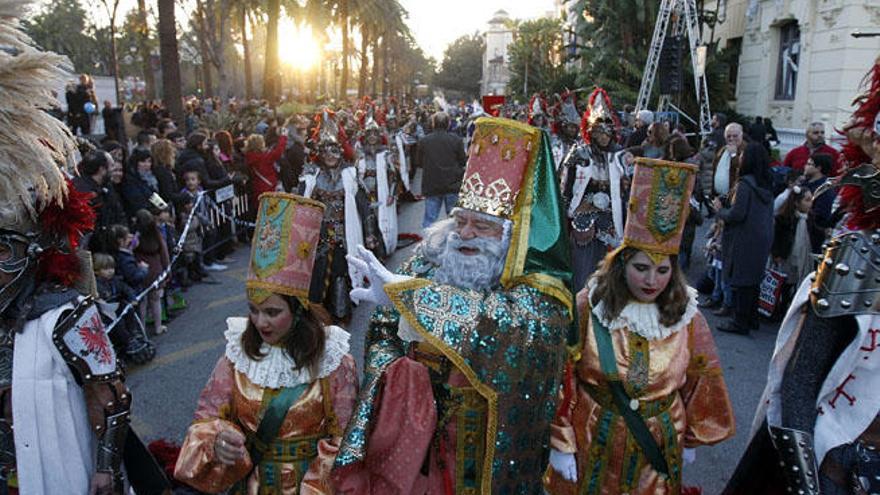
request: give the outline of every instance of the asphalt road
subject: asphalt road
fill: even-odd
[[[239,246],[227,271],[214,274],[220,284],[195,286],[185,293],[190,307],[170,323],[168,333],[154,339],[158,348],[156,359],[147,365],[129,370],[127,382],[134,395],[132,426],[146,442],[161,438],[176,442],[181,441],[191,421],[199,393],[224,349],[224,335],[226,317],[246,315],[247,310],[244,286],[249,246]],[[684,468],[685,485],[700,485],[705,495],[719,494],[746,446],[753,414],[766,380],[767,365],[771,356],[775,338],[776,327],[765,323],[760,330],[747,337],[714,332],[731,400],[736,413],[737,433],[734,438],[716,446],[698,448],[696,462]],[[372,310],[371,304],[356,308],[349,330],[352,334],[351,353],[362,369],[364,335],[367,321]],[[423,203],[401,205],[399,218],[400,232],[420,232]],[[704,267],[698,250],[706,224],[698,232],[690,278],[694,281]],[[394,253],[388,265],[395,268],[412,251],[411,247]],[[719,324],[719,319],[707,312],[706,317],[713,329]]]

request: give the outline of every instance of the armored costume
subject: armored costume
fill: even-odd
[[[478,494],[537,493],[540,489],[540,475],[547,458],[547,440],[566,351],[565,345],[571,299],[565,280],[569,277],[567,242],[546,134],[537,129],[506,119],[485,118],[478,120],[458,207],[503,221],[509,242],[500,280],[487,290],[470,289],[440,282],[438,259],[427,254],[432,238],[427,239],[402,269],[405,281],[383,285],[392,305],[378,307],[371,320],[366,343],[364,386],[335,464],[338,494]]]
[[[0,282],[0,412],[0,494],[16,488],[22,494],[87,494],[93,482],[101,493],[122,493],[122,455],[128,429],[130,399],[117,358],[92,298],[80,295],[74,287],[80,282],[93,289],[94,275],[82,266],[77,248],[82,235],[93,227],[95,214],[89,204],[90,195],[77,192],[58,167],[75,153],[75,142],[64,124],[39,109],[52,107],[51,87],[65,76],[66,58],[35,49],[30,39],[18,28],[17,18],[24,12],[25,2],[3,2],[0,9],[0,119],[7,124],[0,127]]]
[[[563,189],[563,195],[572,231],[572,261],[574,272],[573,286],[578,290],[583,287],[588,276],[593,273],[599,261],[611,250],[619,246],[625,218],[624,204],[626,193],[623,180],[627,175],[621,159],[623,153],[615,138],[620,124],[611,106],[611,101],[604,90],[597,88],[589,97],[589,105],[581,121],[581,134],[584,141],[572,147],[563,161],[561,172],[565,177]],[[610,138],[604,146],[592,137],[599,132]]]
[[[310,293],[311,300],[324,306],[338,322],[350,317],[352,309],[348,293],[353,286],[359,286],[361,282],[349,267],[345,257],[349,248],[364,243],[363,219],[368,215],[368,199],[357,177],[357,169],[343,160],[339,131],[330,113],[325,111],[319,117],[314,139],[319,149],[316,162],[306,166],[300,179],[299,193],[322,203],[326,206],[321,231],[321,239],[317,248],[317,255]],[[324,153],[334,154],[337,162],[331,167],[326,165]]]
[[[364,221],[364,229],[365,245],[380,258],[385,258],[394,252],[397,242],[397,166],[400,158],[381,142],[381,129],[372,117],[367,117],[362,140],[357,148],[358,154],[356,165],[359,179],[369,201],[369,209]]]
[[[556,131],[551,137],[551,146],[557,171],[560,176],[560,186],[564,188],[564,175],[559,172],[566,169],[562,165],[570,150],[576,145],[583,141],[578,131],[580,126],[581,118],[575,104],[575,94],[567,90],[561,97],[561,107],[559,111],[559,117],[556,123]]]
[[[880,387],[880,194],[880,87],[880,62],[879,58],[872,71],[868,91],[856,101],[858,106],[852,120],[843,130],[848,140],[841,153],[847,170],[841,176],[829,182],[830,187],[840,186],[839,201],[847,213],[846,228],[828,242],[823,258],[815,273],[803,281],[780,328],[766,386],[752,425],[752,439],[724,493],[728,495],[792,493],[817,494],[871,494],[880,492]],[[816,191],[816,197],[824,192],[824,187]]]
[[[349,354],[349,334],[337,326],[326,326],[324,351],[314,368],[300,368],[284,347],[261,342],[261,360],[253,359],[245,350],[244,336],[248,323],[248,318],[229,318],[227,322],[226,347],[199,399],[193,422],[188,431],[175,467],[175,478],[203,492],[216,493],[228,490],[236,494],[328,495],[334,493],[328,478],[342,430],[350,416],[357,390],[357,375],[354,361]],[[303,308],[309,308],[308,292],[323,220],[323,207],[320,203],[286,193],[266,193],[261,197],[246,285],[249,300],[257,303],[273,294],[294,296]],[[246,437],[247,453],[230,466],[220,462],[214,452],[220,431],[235,429]]]
[[[574,455],[573,472],[566,477],[555,465],[547,468],[546,487],[549,494],[619,494],[659,495],[680,493],[683,449],[713,444],[734,436],[735,420],[711,331],[697,307],[696,290],[685,286],[687,301],[680,318],[672,324],[663,324],[658,301],[642,302],[632,297],[616,316],[607,314],[611,302],[597,297],[597,279],[591,278],[588,284],[589,302],[580,309],[580,351],[563,388],[565,395],[554,422],[551,445],[556,454]],[[696,167],[680,163],[643,159],[635,166],[630,207],[622,246],[641,250],[659,264],[662,259],[677,254],[688,213]],[[606,262],[623,264],[622,249],[612,253]]]

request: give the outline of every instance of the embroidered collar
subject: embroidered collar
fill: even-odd
[[[263,359],[256,361],[248,357],[241,346],[241,337],[247,326],[247,317],[229,317],[227,321],[227,329],[224,334],[227,341],[225,355],[236,370],[244,374],[255,385],[271,388],[291,387],[329,376],[340,364],[343,358],[349,351],[349,333],[337,326],[326,326],[325,331],[327,335],[324,353],[319,362],[317,375],[314,379],[309,369],[295,370],[296,362],[283,348],[263,344],[260,350],[264,355]]]
[[[664,339],[684,328],[692,319],[698,311],[696,290],[687,286],[688,302],[684,313],[680,320],[673,325],[668,327],[661,324],[659,311],[656,304],[650,303],[632,302],[628,303],[614,320],[608,320],[605,316],[604,303],[600,300],[591,310],[610,331],[617,330],[625,328],[651,341]],[[591,279],[588,284],[589,295],[591,300],[596,285],[595,280]]]

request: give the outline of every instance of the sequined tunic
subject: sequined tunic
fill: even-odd
[[[175,471],[175,478],[203,492],[216,493],[231,489],[231,493],[264,494],[333,494],[329,473],[336,453],[340,431],[350,417],[357,386],[356,368],[352,358],[346,355],[337,369],[326,378],[314,380],[290,408],[282,424],[276,441],[272,443],[259,466],[253,469],[249,454],[230,467],[219,462],[214,458],[214,444],[217,434],[224,428],[235,428],[251,439],[256,431],[268,402],[279,390],[257,386],[235,368],[225,356],[220,358],[205,388],[200,395],[194,421],[187,433]]]
[[[568,482],[549,466],[545,478],[546,489],[553,495],[566,494],[679,494],[681,489],[682,449],[714,444],[731,437],[735,432],[735,421],[711,332],[702,315],[697,311],[687,325],[663,339],[649,340],[625,328],[610,331],[618,369],[628,396],[638,400],[639,411],[661,450],[669,467],[670,477],[665,479],[655,471],[642,453],[615,406],[601,368],[592,319],[585,316],[582,322],[583,350],[575,372],[575,397],[553,424],[552,448],[564,453],[574,453],[577,461],[577,484]],[[580,314],[590,314],[588,308]]]
[[[549,433],[565,356],[566,311],[558,302],[523,284],[504,291],[479,292],[431,282],[432,268],[418,255],[404,266],[403,273],[422,276],[406,282],[385,286],[395,308],[379,308],[373,316],[368,336],[364,386],[338,456],[336,472],[338,493],[364,494],[368,493],[443,494],[447,485],[457,494],[532,494],[541,492],[541,473],[547,461]],[[427,341],[407,345],[396,333],[404,324]]]

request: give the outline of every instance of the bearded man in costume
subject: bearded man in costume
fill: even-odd
[[[619,121],[613,110],[610,99],[604,89],[598,88],[589,96],[589,105],[581,120],[581,135],[584,141],[575,145],[569,152],[563,162],[560,172],[564,177],[563,194],[568,216],[571,220],[572,260],[574,273],[573,288],[580,290],[606,254],[620,244],[624,223],[624,203],[626,195],[626,170],[622,163],[622,152],[617,140],[617,133],[620,127]]]
[[[352,297],[379,303],[367,333],[364,386],[335,464],[337,494],[476,494],[539,493],[542,468],[547,464],[549,429],[564,364],[572,298],[568,289],[568,246],[548,138],[538,129],[505,119],[485,118],[478,120],[458,204],[451,217],[430,227],[425,240],[396,276],[388,271],[363,248],[352,261],[370,282],[370,287],[353,291]]]
[[[361,281],[350,268],[345,258],[349,248],[364,244],[364,229],[362,219],[367,218],[368,206],[367,196],[358,180],[356,167],[345,161],[346,134],[337,125],[332,112],[325,110],[317,115],[313,139],[318,151],[313,163],[306,166],[300,179],[299,195],[316,200],[326,205],[309,296],[310,300],[324,306],[336,322],[346,321],[350,318],[352,310],[348,292],[353,287],[361,286]]]
[[[753,422],[752,439],[724,493],[728,495],[793,493],[833,495],[844,494],[871,494],[880,492],[880,320],[880,150],[880,62],[878,58],[871,72],[867,91],[856,100],[857,110],[843,132],[848,140],[843,149],[844,174],[828,183],[832,187],[840,186],[839,201],[847,213],[844,229],[830,240],[816,272],[803,281],[779,330],[774,354],[771,360],[766,387]],[[817,197],[827,189],[823,186],[816,191]]]
[[[365,246],[373,252],[378,258],[383,259],[393,253],[397,244],[397,174],[396,165],[399,159],[397,155],[393,153],[383,143],[382,129],[370,114],[365,121],[362,140],[357,149],[359,156],[356,165],[359,181],[366,192],[369,203],[369,211],[365,219]]]
[[[50,95],[54,84],[66,77],[67,58],[35,49],[30,39],[19,28],[17,19],[24,13],[25,2],[0,1],[0,100],[0,174],[0,342],[0,493],[47,494],[122,493],[122,449],[126,438],[131,397],[123,382],[122,372],[94,301],[74,289],[89,273],[76,249],[83,234],[93,228],[95,215],[88,202],[91,196],[77,192],[57,167],[76,152],[74,140],[64,124],[39,109],[52,107],[55,101]]]

